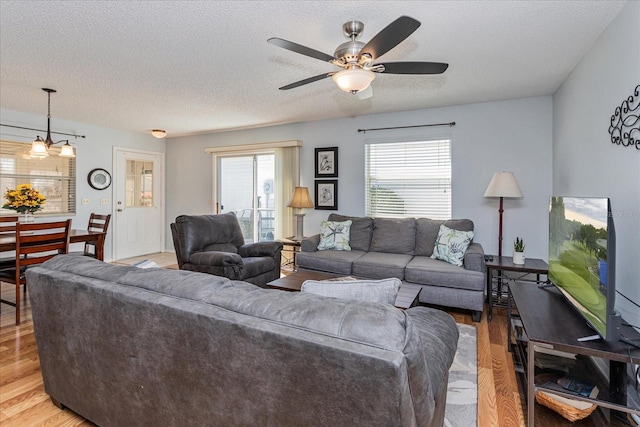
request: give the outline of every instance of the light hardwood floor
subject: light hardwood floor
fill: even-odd
[[[22,309],[22,324],[15,326],[15,312],[13,307],[2,305],[0,319],[0,426],[5,427],[93,425],[67,409],[62,411],[53,405],[44,391],[34,335],[30,306],[27,297]],[[473,323],[469,314],[462,312],[449,311],[458,323],[473,324],[477,327],[478,343],[478,427],[491,426],[508,427],[525,425],[522,408],[522,402],[517,383],[510,354],[506,347],[506,330],[507,322],[505,313],[499,309],[494,311],[493,321],[488,322],[485,314],[480,323]],[[537,426],[588,426],[597,425],[588,420],[576,423],[570,423],[552,411],[536,407]],[[2,298],[13,299],[14,291],[12,285],[2,283]]]

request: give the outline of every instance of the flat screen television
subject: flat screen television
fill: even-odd
[[[549,209],[549,280],[558,288],[568,301],[586,320],[602,339],[609,341],[617,341],[620,337],[620,316],[614,311],[615,299],[615,231],[610,200],[603,197],[551,197]]]

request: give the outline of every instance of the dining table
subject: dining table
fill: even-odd
[[[96,258],[104,262],[104,245],[107,233],[102,231],[91,231],[84,229],[70,229],[70,243],[76,243],[95,242],[96,250]],[[14,251],[16,247],[16,234],[12,232],[0,234],[0,252],[10,251]]]

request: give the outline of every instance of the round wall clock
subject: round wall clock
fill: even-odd
[[[91,187],[98,190],[103,190],[107,188],[111,185],[111,177],[109,173],[105,170],[100,168],[97,168],[90,171],[88,175],[88,182]]]

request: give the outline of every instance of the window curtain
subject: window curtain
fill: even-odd
[[[300,150],[299,146],[293,146],[295,147],[275,148],[275,193],[276,197],[275,212],[276,221],[275,226],[275,235],[276,239],[295,235],[294,219],[294,209],[287,206],[291,201],[296,186],[299,186],[300,178],[300,170],[299,166]]]

